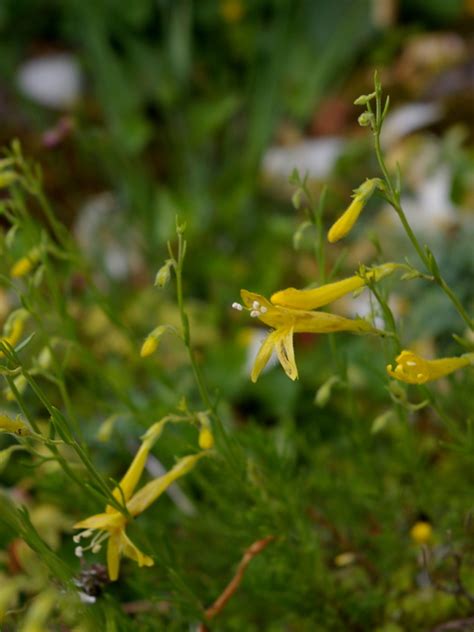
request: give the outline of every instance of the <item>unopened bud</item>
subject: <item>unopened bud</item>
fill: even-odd
[[[199,447],[204,450],[211,449],[214,445],[214,438],[212,433],[210,429],[204,426],[200,431],[198,441]]]
[[[33,268],[39,260],[40,256],[40,250],[37,248],[33,248],[26,256],[22,257],[14,263],[10,271],[10,275],[15,278],[26,276]]]
[[[334,385],[340,381],[340,378],[337,376],[331,376],[326,382],[322,384],[316,393],[315,397],[314,402],[318,407],[323,408],[328,402],[331,396],[332,389]]]
[[[355,105],[362,105],[360,106],[366,105],[374,98],[375,98],[376,94],[377,93],[373,92],[367,95],[362,95],[357,98],[354,102]]]
[[[387,425],[394,418],[394,414],[392,410],[388,410],[381,414],[376,417],[373,422],[371,428],[371,434],[375,434],[383,430]]]
[[[171,274],[171,268],[174,262],[170,259],[167,259],[164,264],[158,271],[155,278],[154,285],[161,288],[168,284]]]
[[[365,111],[367,112],[363,112],[358,118],[358,121],[359,125],[363,127],[367,127],[372,125],[374,121],[374,116],[371,112]]]
[[[161,337],[168,327],[164,326],[159,326],[149,334],[142,345],[140,353],[141,357],[146,357],[152,355],[156,350],[158,346]]]

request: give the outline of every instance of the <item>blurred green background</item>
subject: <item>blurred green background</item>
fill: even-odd
[[[169,500],[158,517],[144,518],[142,539],[161,560],[159,585],[130,564],[126,584],[110,589],[117,603],[148,598],[170,600],[172,610],[160,613],[162,630],[183,630],[198,612],[197,597],[207,605],[219,594],[239,553],[255,538],[272,532],[283,536],[266,554],[215,630],[321,631],[342,630],[418,631],[452,616],[471,615],[472,606],[432,591],[407,534],[419,516],[428,516],[435,529],[439,560],[452,534],[472,558],[463,522],[472,505],[472,434],[464,425],[471,407],[472,377],[463,374],[454,390],[443,390],[443,405],[460,423],[459,434],[450,435],[430,408],[414,413],[407,428],[392,420],[381,433],[371,433],[374,420],[391,406],[385,371],[386,358],[377,341],[342,336],[337,343],[304,335],[295,341],[301,380],[292,384],[279,368],[270,369],[255,386],[249,382],[249,365],[259,341],[258,329],[229,307],[244,287],[267,295],[289,285],[300,287],[320,280],[311,229],[293,240],[305,216],[293,207],[290,175],[295,167],[307,178],[316,200],[327,183],[324,222],[327,227],[347,204],[352,190],[366,178],[379,175],[369,132],[356,124],[361,110],[351,104],[360,94],[371,92],[376,67],[392,103],[383,143],[388,165],[401,167],[404,206],[416,232],[436,252],[445,276],[468,308],[473,309],[474,168],[473,1],[460,0],[136,0],[126,3],[115,0],[3,0],[0,5],[0,143],[19,137],[25,154],[42,164],[45,188],[58,216],[76,237],[106,298],[100,309],[76,277],[67,287],[82,340],[93,352],[87,363],[72,366],[67,378],[73,403],[99,468],[118,477],[130,459],[130,437],[176,406],[184,393],[195,407],[199,406],[184,353],[174,341],[163,341],[159,358],[141,361],[137,355],[143,338],[157,323],[178,321],[173,297],[152,287],[155,273],[167,256],[166,242],[175,238],[175,215],[187,220],[189,248],[184,279],[195,344],[211,389],[231,433],[237,436],[247,470],[245,483],[231,471],[211,462],[187,491],[199,508],[199,521],[181,515]],[[395,287],[391,303],[406,343],[429,353],[459,354],[451,333],[464,334],[462,322],[438,290],[421,280]],[[395,221],[379,199],[373,199],[348,240],[327,252],[328,269],[339,259],[338,276],[349,275],[362,263],[413,257]],[[110,414],[118,414],[117,433],[105,447],[94,440],[98,423]],[[63,481],[50,475],[35,493],[40,501],[56,503]],[[184,445],[178,432],[165,439],[160,457],[167,466]],[[323,408],[314,404],[319,387],[335,373],[342,377]],[[74,498],[62,498],[62,509],[76,519],[96,507]],[[334,559],[351,546],[369,561],[340,569]],[[116,606],[117,629],[153,629],[153,614],[138,615],[139,628],[130,628]],[[340,305],[342,313],[366,315],[371,306],[363,299]],[[6,486],[14,486],[22,470],[16,461],[2,476]]]

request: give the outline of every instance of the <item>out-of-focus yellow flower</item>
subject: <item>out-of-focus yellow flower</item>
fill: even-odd
[[[306,290],[301,290],[293,288],[289,288],[277,292],[273,294],[270,300],[275,305],[295,309],[301,309],[312,310],[328,304],[344,296],[365,286],[368,281],[378,281],[390,274],[398,267],[398,264],[392,263],[386,263],[367,271],[364,277],[357,275],[335,282],[326,284],[317,288]]]
[[[23,333],[25,322],[28,316],[28,312],[23,309],[18,309],[11,313],[5,324],[3,335],[0,339],[0,341],[8,344],[13,347],[18,343]],[[0,349],[0,358],[4,355]]]
[[[354,190],[353,201],[347,209],[337,221],[333,224],[328,233],[328,241],[332,243],[337,242],[348,234],[354,225],[367,202],[377,188],[382,186],[382,181],[377,177],[372,179],[367,179],[361,186]]]
[[[327,333],[341,331],[349,331],[355,333],[375,333],[377,330],[365,320],[359,319],[350,319],[330,313],[289,308],[273,304],[261,295],[241,289],[241,294],[244,305],[250,312],[250,316],[258,319],[265,324],[274,329],[264,341],[257,355],[251,374],[251,380],[255,382],[270,358],[274,349],[276,351],[278,358],[286,374],[293,380],[297,379],[298,373],[294,355],[293,338],[293,333]],[[239,310],[243,309],[242,305],[234,303],[233,307]]]
[[[46,623],[55,606],[59,594],[53,589],[47,589],[39,594],[34,600],[28,610],[19,632],[44,632],[46,629]]]
[[[118,577],[119,573],[120,557],[124,555],[136,561],[140,567],[154,565],[153,559],[139,550],[126,535],[125,530],[128,521],[146,510],[174,481],[188,473],[202,457],[206,455],[205,451],[181,458],[170,471],[146,484],[137,493],[133,493],[143,471],[150,450],[161,434],[164,426],[168,419],[166,418],[151,427],[143,437],[143,441],[129,468],[117,487],[113,490],[113,495],[119,503],[124,504],[130,516],[130,519],[112,506],[107,506],[104,513],[97,514],[75,524],[73,528],[86,529],[74,537],[75,542],[79,543],[82,538],[88,538],[96,531],[89,546],[85,547],[80,546],[76,547],[76,555],[82,556],[83,552],[90,549],[95,553],[99,551],[103,542],[108,539],[107,550],[107,563],[109,578],[114,582]]]
[[[408,350],[403,350],[396,358],[397,365],[394,370],[391,364],[387,366],[387,371],[390,376],[407,383],[412,384],[423,384],[429,381],[436,380],[457,370],[474,363],[474,353],[466,354],[460,357],[454,357],[431,360],[427,360]]]
[[[357,555],[353,552],[345,552],[336,556],[334,560],[335,565],[339,567],[344,567],[352,564],[356,561]]]
[[[420,544],[425,544],[429,542],[432,538],[433,530],[431,525],[428,521],[424,520],[419,520],[414,524],[410,530],[410,536],[415,543]]]
[[[19,436],[26,436],[32,433],[29,428],[24,422],[19,419],[12,420],[9,416],[4,414],[0,414],[0,432],[10,433]]]
[[[19,180],[19,176],[16,172],[9,170],[7,170],[0,173],[0,189],[3,189],[8,187],[14,182],[18,180]]]
[[[239,0],[221,0],[220,7],[220,12],[222,17],[226,22],[230,23],[234,23],[239,22],[242,18],[245,11],[243,3]]]
[[[15,605],[19,593],[23,587],[24,582],[24,578],[20,576],[12,577],[6,576],[0,573],[0,625],[4,620],[7,610]]]
[[[10,271],[10,275],[15,278],[26,276],[33,268],[38,262],[40,258],[40,251],[38,248],[34,248],[25,256],[20,258],[12,267]]]

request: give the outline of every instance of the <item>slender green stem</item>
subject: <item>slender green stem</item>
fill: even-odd
[[[376,128],[374,131],[374,139],[375,151],[378,162],[385,179],[387,190],[387,199],[396,212],[409,239],[421,260],[427,269],[432,272],[428,256],[421,246],[407,219],[399,200],[399,192],[395,190],[384,160],[380,143],[380,138],[381,122],[378,114],[376,120]],[[458,298],[448,285],[440,273],[433,275],[435,281],[450,300],[455,307],[461,317],[470,329],[474,331],[474,321],[471,319]],[[377,114],[380,109],[380,99],[377,97]]]
[[[210,412],[211,416],[214,421],[215,427],[225,446],[229,458],[235,462],[235,458],[231,449],[228,437],[221,419],[217,412],[215,404],[211,400],[202,372],[196,359],[194,350],[191,341],[191,335],[188,316],[185,310],[182,277],[183,265],[186,252],[186,242],[183,237],[182,232],[178,231],[178,255],[175,264],[177,298],[180,314],[183,332],[183,340],[187,349],[193,374],[202,400],[205,406]]]

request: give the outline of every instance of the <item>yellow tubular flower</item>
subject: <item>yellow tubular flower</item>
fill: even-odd
[[[143,472],[150,450],[160,435],[169,418],[165,418],[153,425],[144,436],[142,444],[123,478],[113,492],[114,496],[120,503],[124,503],[131,517],[135,517],[146,509],[176,480],[190,471],[197,461],[208,453],[204,452],[181,458],[170,471],[147,484],[133,495],[136,486]],[[120,557],[124,555],[134,560],[140,566],[151,566],[155,563],[152,558],[141,552],[126,535],[125,529],[129,518],[113,507],[108,505],[103,513],[97,514],[75,524],[74,528],[86,530],[74,537],[75,542],[79,543],[81,539],[90,537],[93,531],[97,531],[88,547],[77,546],[76,553],[80,558],[84,551],[91,549],[94,554],[99,551],[103,542],[108,538],[107,551],[107,564],[110,581],[116,581],[119,575]]]
[[[271,297],[271,302],[275,305],[295,309],[301,309],[312,310],[328,304],[351,292],[355,291],[365,286],[368,281],[378,281],[394,271],[399,265],[392,263],[386,263],[366,272],[366,278],[356,275],[343,280],[327,284],[317,288],[306,290],[301,290],[293,288],[289,288],[274,293]]]
[[[341,331],[349,331],[355,333],[373,333],[377,332],[367,321],[360,319],[350,319],[330,313],[288,308],[273,304],[261,295],[241,289],[241,294],[244,305],[250,310],[250,316],[255,317],[265,324],[274,329],[264,341],[257,355],[251,374],[252,381],[256,382],[260,373],[267,363],[274,349],[283,368],[290,379],[295,380],[298,376],[293,347],[293,333],[327,333]],[[236,309],[243,309],[241,305],[235,304]]]
[[[411,384],[421,384],[438,379],[470,364],[474,363],[474,354],[469,354],[459,357],[445,358],[433,360],[427,360],[408,350],[403,350],[396,358],[397,365],[394,370],[391,364],[386,367],[388,374],[398,380]]]
[[[377,178],[373,178],[365,181],[359,188],[354,191],[354,199],[350,205],[337,221],[333,224],[328,233],[328,240],[331,244],[337,242],[348,234],[356,222],[367,202],[377,187],[381,186],[381,180]]]
[[[22,277],[28,274],[33,268],[40,259],[40,252],[38,248],[33,248],[27,255],[19,259],[12,267],[10,271],[10,275],[15,278]]]

